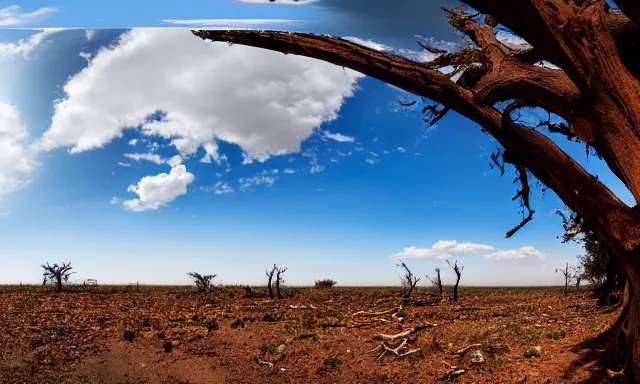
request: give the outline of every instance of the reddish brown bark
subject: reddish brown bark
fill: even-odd
[[[462,0],[478,11],[489,15],[487,25],[461,11],[446,11],[452,26],[467,35],[477,45],[455,53],[444,53],[430,47],[423,47],[440,56],[432,62],[420,63],[388,53],[379,52],[337,37],[273,31],[192,31],[203,39],[240,44],[315,58],[352,69],[444,105],[444,109],[431,108],[438,120],[449,108],[476,122],[504,148],[504,161],[528,170],[562,199],[565,204],[583,218],[609,247],[628,277],[632,292],[640,292],[640,210],[628,206],[541,132],[513,121],[510,113],[525,106],[540,107],[567,120],[565,125],[546,124],[551,132],[558,132],[590,145],[632,193],[637,203],[640,199],[640,82],[639,25],[640,6],[634,2],[623,0],[616,1],[624,13],[607,9],[604,0],[511,0],[507,2],[484,0]],[[640,378],[640,305],[635,294],[630,300],[631,309],[626,315],[622,345],[626,351],[625,370],[632,377]],[[533,45],[530,50],[513,50],[496,40],[494,27],[500,23]],[[521,178],[522,187],[517,196],[528,206],[527,178]],[[460,76],[457,81],[437,69],[452,65]],[[561,71],[532,64],[543,59],[559,66]],[[502,113],[493,106],[500,101],[513,101]],[[530,214],[513,232],[530,220]]]

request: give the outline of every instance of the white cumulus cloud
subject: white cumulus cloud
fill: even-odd
[[[16,42],[0,42],[0,63],[4,60],[10,60],[20,56],[27,60],[31,57],[31,53],[39,46],[46,41],[46,38],[59,31],[57,30],[45,30],[32,35],[27,39],[21,39]]]
[[[543,259],[548,256],[531,246],[526,246],[519,249],[513,250],[504,250],[500,251],[490,254],[484,256],[486,259],[494,261],[510,260],[533,259]]]
[[[442,240],[437,242],[430,248],[407,247],[401,252],[392,255],[391,258],[402,259],[413,259],[428,258],[447,259],[455,255],[474,254],[483,251],[495,249],[492,246],[483,244],[477,244],[468,242],[464,243],[459,243],[454,240]]]
[[[0,196],[13,192],[30,183],[30,177],[37,165],[36,154],[31,148],[29,144],[29,135],[19,112],[15,106],[8,104],[0,103]]]
[[[66,97],[56,103],[52,122],[38,146],[46,150],[71,146],[71,154],[102,147],[112,140],[121,136],[124,128],[141,126],[143,135],[169,139],[182,155],[194,154],[197,149],[218,139],[237,144],[243,149],[247,162],[265,159],[269,156],[300,151],[300,143],[311,135],[322,123],[334,120],[345,99],[352,96],[361,74],[317,60],[237,45],[231,47],[223,43],[205,42],[183,29],[168,28],[164,29],[135,29],[123,35],[117,44],[102,50],[93,57],[89,66],[70,78],[64,87]],[[147,117],[158,110],[163,112],[163,119],[150,121]]]
[[[138,199],[126,200],[122,202],[123,207],[128,210],[139,212],[139,211],[156,210],[187,193],[187,186],[195,180],[195,176],[191,173],[187,171],[185,166],[181,164],[172,168],[169,174],[164,173],[154,176],[145,176],[135,185],[130,185],[126,191],[138,194]]]

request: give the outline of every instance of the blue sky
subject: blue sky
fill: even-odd
[[[329,31],[339,28],[322,20],[329,15],[351,17],[358,0],[339,4],[326,0],[309,5],[270,5],[224,0],[157,3],[155,7],[113,3],[103,10],[78,1],[22,2],[19,8],[0,11],[0,26],[16,28],[89,28],[54,30],[0,30],[0,191],[0,253],[5,266],[0,272],[0,283],[39,282],[41,262],[71,261],[77,269],[76,279],[95,278],[105,283],[184,284],[188,270],[218,274],[217,283],[263,284],[265,268],[274,263],[288,265],[287,284],[311,284],[314,279],[333,278],[343,285],[398,284],[395,254],[421,276],[441,266],[446,284],[454,278],[444,261],[451,257],[464,266],[463,285],[513,285],[558,284],[563,280],[552,270],[574,259],[580,248],[558,241],[562,227],[554,211],[564,206],[552,192],[534,191],[535,220],[509,240],[503,235],[521,220],[518,204],[510,200],[516,190],[511,169],[504,177],[488,167],[489,155],[497,145],[475,125],[453,112],[431,129],[422,122],[419,108],[402,108],[398,102],[412,97],[371,78],[324,63],[244,47],[205,43],[178,26],[191,25],[193,19],[239,19],[272,19],[303,20],[300,30]],[[369,34],[366,25],[379,16],[374,5],[369,14],[343,35],[394,46],[402,54],[423,59],[401,28],[385,30],[386,37]],[[583,146],[559,141],[565,149],[630,203],[632,197],[599,160],[585,157]],[[162,20],[192,20],[172,24],[173,29],[95,29],[118,26],[161,27]],[[435,14],[433,25],[419,34],[443,40],[446,35]]]

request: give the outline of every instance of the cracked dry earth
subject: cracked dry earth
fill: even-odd
[[[564,295],[561,288],[462,288],[459,303],[440,300],[432,289],[416,289],[410,300],[401,300],[399,288],[284,288],[285,299],[272,301],[257,287],[249,298],[243,287],[216,287],[204,295],[186,287],[69,287],[67,292],[57,293],[42,287],[2,287],[0,294],[0,383],[404,383],[597,383],[607,378],[605,352],[588,342],[614,321],[620,309],[616,307],[598,307],[587,290],[574,290]]]

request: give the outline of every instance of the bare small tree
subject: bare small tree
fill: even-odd
[[[268,278],[268,287],[269,295],[271,299],[274,299],[274,295],[273,291],[272,284],[273,277],[277,269],[277,266],[274,264],[273,268],[269,271],[270,270],[266,270],[266,275]]]
[[[416,277],[409,269],[404,262],[400,261],[400,264],[396,265],[404,270],[404,275],[400,275],[401,281],[403,286],[407,288],[407,289],[403,296],[405,298],[409,298],[413,290],[421,278]]]
[[[438,288],[439,294],[442,298],[443,292],[443,291],[441,279],[441,272],[440,268],[435,268],[436,276],[435,278],[429,278],[432,284]]]
[[[461,276],[461,271],[462,271],[464,267],[458,267],[457,262],[455,260],[453,266],[448,259],[447,261],[448,265],[453,269],[456,274],[457,277],[456,282],[454,288],[454,295],[453,299],[456,303],[458,299],[458,291],[459,283]]]
[[[565,281],[565,288],[564,292],[567,293],[569,284],[571,283],[574,277],[574,272],[573,274],[572,268],[571,270],[568,262],[567,262],[564,269],[555,269],[556,273],[560,272],[564,277]]]
[[[191,277],[197,287],[199,292],[204,292],[208,290],[211,285],[211,281],[218,275],[202,275],[198,273],[194,272],[188,272],[187,275]]]
[[[48,280],[51,284],[56,283],[57,291],[60,292],[63,290],[63,284],[68,282],[71,275],[76,272],[71,272],[72,268],[71,263],[62,263],[62,266],[55,263],[51,265],[47,263],[40,266],[44,269],[43,275],[44,277],[43,284],[44,286]]]
[[[279,267],[277,268],[276,269],[276,290],[278,299],[283,299],[280,288],[280,284],[284,282],[284,279],[282,278],[282,274],[289,268],[285,268]]]

